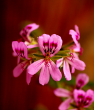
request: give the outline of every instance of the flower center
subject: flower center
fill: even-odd
[[[49,55],[54,53],[56,49],[57,45],[57,44],[53,42],[52,43],[51,42],[49,46],[49,40],[48,42],[45,42],[43,43],[44,49],[45,54],[46,52],[46,56],[50,56]]]
[[[48,56],[46,56],[44,60],[45,60],[45,66],[46,64],[49,68],[50,64],[50,57]]]

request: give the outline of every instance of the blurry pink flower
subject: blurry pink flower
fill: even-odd
[[[59,88],[55,90],[54,93],[56,96],[61,97],[67,97],[69,99],[67,99],[60,104],[59,109],[60,110],[67,110],[69,107],[71,102],[72,104],[73,100],[72,96],[73,94],[69,91],[65,89]]]
[[[15,77],[19,77],[21,74],[29,64],[29,63],[28,59],[27,61],[24,61],[18,64],[13,70],[13,76]],[[30,75],[27,71],[26,74],[26,81],[28,85],[29,85],[29,84],[31,80],[32,75]]]
[[[85,74],[85,73],[81,73],[77,75],[79,76],[76,77],[76,88],[79,89],[80,89],[89,82],[89,78],[88,75]]]
[[[89,107],[94,100],[94,91],[90,89],[85,92],[82,90],[77,90],[75,89],[73,93],[74,97],[74,99],[76,103],[77,106],[80,107],[86,108]]]
[[[22,36],[24,40],[30,43],[31,42],[29,38],[29,36],[31,32],[39,27],[40,26],[34,23],[27,25],[26,27],[21,30],[20,35]]]
[[[40,75],[39,78],[39,83],[43,85],[48,83],[49,81],[50,75],[50,73],[52,77],[55,81],[59,81],[61,79],[62,75],[60,71],[56,66],[54,62],[49,58],[53,56],[60,50],[60,49],[62,45],[62,41],[61,37],[55,34],[51,35],[51,38],[49,35],[45,34],[41,35],[43,36],[39,36],[38,40],[38,44],[41,51],[44,57],[45,58],[37,61],[36,61],[30,65],[28,66],[27,70],[29,74],[33,75],[35,74],[41,69]]]
[[[21,62],[20,61],[20,57],[23,58],[29,59],[28,58],[27,46],[23,43],[25,42],[12,41],[12,48],[14,52],[13,53],[14,56],[18,56],[18,60],[17,63]]]
[[[71,80],[71,75],[70,71],[69,64],[73,67],[78,70],[84,70],[85,68],[85,63],[79,59],[78,58],[76,55],[77,54],[70,53],[71,56],[59,59],[60,60],[57,60],[56,64],[58,68],[62,63],[63,65],[63,70],[65,77],[67,80]]]
[[[79,45],[78,41],[80,38],[80,34],[79,29],[77,25],[75,25],[75,31],[73,30],[69,30],[69,34],[71,35],[74,42],[77,46]]]

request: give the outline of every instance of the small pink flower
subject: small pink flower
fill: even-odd
[[[76,58],[76,54],[70,53],[71,56],[59,59],[60,60],[57,60],[56,64],[58,68],[62,63],[63,65],[63,70],[65,77],[67,80],[71,80],[71,75],[70,71],[69,64],[73,67],[78,70],[84,70],[85,68],[85,63],[79,59],[78,58],[77,56]]]
[[[80,38],[80,34],[79,29],[77,25],[75,25],[75,31],[73,30],[69,30],[69,34],[71,35],[74,42],[77,46],[79,45],[78,41]]]
[[[35,74],[41,69],[40,75],[39,78],[39,83],[43,85],[48,83],[49,81],[50,75],[50,73],[52,77],[55,81],[59,81],[61,79],[62,75],[60,71],[56,66],[54,62],[49,58],[53,56],[60,50],[60,49],[62,45],[62,41],[61,37],[55,34],[51,35],[51,38],[49,35],[45,34],[41,35],[43,36],[39,36],[38,40],[38,44],[41,51],[44,57],[45,58],[37,61],[36,61],[30,65],[28,66],[27,70],[29,74],[33,75]]]
[[[28,59],[28,57],[27,46],[23,43],[25,42],[12,41],[12,48],[14,52],[13,54],[14,56],[18,56],[18,60],[17,63],[21,62],[20,61],[20,58],[24,58]]]
[[[21,30],[20,35],[22,36],[24,40],[30,43],[31,42],[29,38],[29,36],[31,32],[39,27],[40,26],[34,23],[27,25],[26,27]]]
[[[79,90],[75,89],[73,93],[74,97],[74,99],[78,107],[82,107],[86,108],[89,107],[94,100],[94,94],[93,90],[90,89],[85,92],[83,90]]]
[[[79,76],[76,77],[76,88],[79,89],[81,88],[89,82],[89,78],[88,75],[85,74],[85,73],[81,73],[77,75]]]
[[[20,75],[25,69],[29,64],[29,60],[28,56],[27,47],[24,42],[13,41],[12,44],[12,48],[14,52],[13,54],[16,56],[18,56],[17,64],[18,63],[19,63],[13,70],[13,76],[16,77],[20,76]],[[28,74],[28,72],[26,72],[26,81],[28,85],[29,85],[32,75]],[[20,63],[18,62],[20,62],[20,58],[26,58],[27,60]]]

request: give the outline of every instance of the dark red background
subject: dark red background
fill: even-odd
[[[40,27],[44,32],[45,33],[50,34],[50,35],[55,33],[61,36],[64,42],[65,43],[66,43],[71,40],[71,38],[68,33],[71,28],[73,29],[75,24],[79,26],[81,37],[80,42],[83,48],[84,48],[84,52],[81,58],[87,65],[87,69],[83,72],[88,72],[86,73],[90,75],[91,80],[94,80],[94,77],[92,77],[94,72],[93,67],[94,69],[94,17],[94,0],[2,0],[0,4],[1,4],[0,9],[1,13],[0,17],[1,19],[0,28],[1,26],[0,42],[1,48],[0,57],[1,61],[0,70],[0,110],[32,110],[37,109],[37,107],[42,105],[46,106],[47,110],[57,110],[58,107],[62,100],[53,95],[53,89],[47,85],[43,86],[39,85],[38,82],[38,78],[36,75],[33,77],[31,82],[29,86],[26,84],[25,72],[19,77],[18,78],[14,78],[12,74],[12,70],[16,65],[16,60],[17,59],[12,56],[12,50],[11,43],[13,40],[17,40],[19,37],[19,33],[22,28],[21,26],[25,21],[34,22],[40,25]]]

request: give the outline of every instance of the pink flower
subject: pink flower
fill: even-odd
[[[20,35],[22,36],[24,40],[30,43],[31,42],[29,38],[29,36],[31,32],[39,27],[40,26],[34,23],[27,25],[26,27],[21,30]]]
[[[85,74],[85,73],[81,73],[77,75],[79,76],[76,77],[76,88],[79,89],[81,88],[89,82],[89,78],[88,75]]]
[[[27,46],[23,43],[25,42],[12,41],[12,48],[14,52],[13,54],[14,56],[18,56],[18,60],[17,63],[21,62],[20,61],[20,58],[24,58],[28,59],[28,57]]]
[[[12,48],[14,52],[13,54],[16,56],[18,56],[18,60],[17,63],[19,63],[13,70],[13,76],[16,77],[20,76],[20,75],[25,69],[29,64],[29,60],[28,56],[27,47],[24,43],[25,42],[21,42],[13,41],[12,44]],[[28,72],[26,72],[26,81],[28,85],[29,85],[32,75],[28,74]],[[26,58],[27,60],[20,63],[18,62],[20,62],[20,58]]]
[[[38,44],[41,51],[44,57],[44,59],[39,59],[41,60],[36,61],[30,65],[28,66],[27,70],[29,74],[33,75],[35,74],[41,69],[40,75],[39,78],[39,83],[43,85],[48,83],[49,81],[50,75],[50,73],[52,77],[55,81],[59,81],[61,79],[62,75],[60,71],[56,66],[54,62],[49,58],[53,56],[60,50],[60,49],[62,45],[62,41],[61,37],[55,34],[51,35],[51,38],[49,35],[45,34],[41,35],[43,36],[39,36],[38,40]]]
[[[71,35],[74,42],[77,46],[79,45],[78,41],[80,38],[80,34],[79,29],[77,25],[75,25],[75,31],[73,30],[69,30],[69,34]]]
[[[85,68],[85,63],[79,59],[78,58],[76,55],[77,54],[70,53],[70,56],[68,57],[62,58],[58,60],[57,60],[56,64],[58,68],[62,63],[63,65],[63,70],[65,77],[67,80],[71,80],[71,75],[70,71],[69,64],[73,67],[78,70],[84,70]]]
[[[65,89],[61,88],[58,88],[54,90],[54,94],[59,97],[63,97],[68,98],[60,104],[59,109],[60,110],[67,110],[69,108],[70,104],[71,103],[75,100],[74,96],[76,93],[75,94],[76,89],[74,89],[72,93],[72,91],[69,91]],[[80,88],[76,88],[79,89],[86,84],[89,79],[87,78],[89,78],[85,73],[81,73],[77,76],[76,81],[76,85],[79,85],[79,81],[80,79],[84,82],[83,85],[80,85]],[[91,94],[92,96],[94,93],[94,91],[90,90],[90,89],[87,91],[92,91]],[[76,108],[74,109],[69,109],[72,110],[79,110]],[[94,97],[92,100],[93,102]],[[86,80],[86,81],[85,82],[85,80]],[[81,91],[82,91],[82,90],[81,89]],[[89,93],[90,93],[91,92],[89,92]],[[78,108],[79,108],[79,107],[78,106]]]
[[[72,96],[73,94],[69,91],[65,89],[59,88],[55,90],[54,93],[56,96],[61,97],[67,97],[67,99],[60,104],[59,109],[60,110],[67,110],[69,107],[71,102],[72,104],[73,100]]]
[[[82,90],[77,90],[75,89],[73,93],[74,97],[74,99],[76,103],[77,106],[80,107],[86,108],[89,107],[94,100],[94,94],[93,90],[90,89],[85,92]]]

